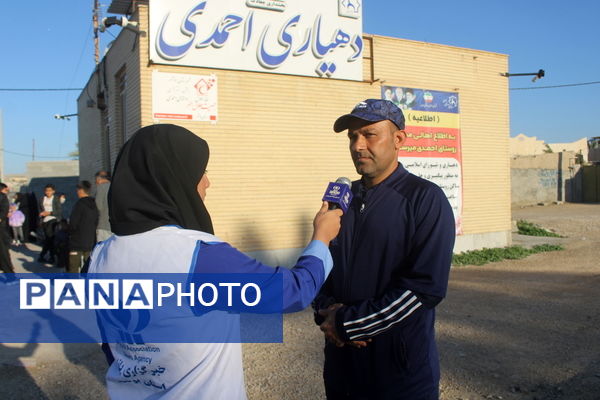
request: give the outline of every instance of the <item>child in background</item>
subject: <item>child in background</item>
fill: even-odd
[[[23,231],[23,226],[25,219],[25,215],[18,208],[20,207],[15,203],[11,203],[9,207],[8,221],[13,233],[13,237],[12,244],[19,246],[25,241]]]

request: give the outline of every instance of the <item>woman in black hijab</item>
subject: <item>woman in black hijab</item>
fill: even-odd
[[[173,125],[155,125],[141,128],[124,145],[117,159],[109,194],[109,210],[111,229],[115,235],[96,245],[90,258],[89,273],[176,273],[192,280],[190,273],[217,274],[231,273],[244,274],[259,273],[271,277],[281,275],[281,279],[264,279],[260,285],[283,286],[282,298],[275,298],[273,307],[286,312],[300,311],[310,304],[332,268],[332,260],[327,246],[339,231],[341,210],[328,211],[325,202],[315,218],[313,239],[292,269],[270,267],[250,258],[214,236],[211,219],[203,201],[209,182],[206,174],[209,152],[207,143],[187,129]],[[108,392],[111,398],[132,399],[167,397],[181,399],[195,398],[239,400],[246,398],[244,384],[240,343],[156,343],[130,344],[153,339],[157,331],[178,337],[182,334],[198,335],[198,329],[174,328],[174,323],[199,321],[202,328],[209,326],[195,314],[193,304],[183,304],[165,314],[154,314],[145,309],[119,310],[121,318],[101,317],[100,322],[103,332],[112,331],[108,336],[128,343],[109,343],[108,356],[110,366],[106,376]],[[237,325],[228,323],[217,327],[218,340],[226,341]]]
[[[124,145],[117,159],[109,194],[109,213],[112,232],[118,235],[129,235],[145,232],[164,225],[177,225],[185,229],[197,230],[212,234],[213,230],[211,218],[198,193],[198,186],[205,173],[209,157],[209,148],[205,141],[188,130],[179,126],[166,124],[143,127]]]

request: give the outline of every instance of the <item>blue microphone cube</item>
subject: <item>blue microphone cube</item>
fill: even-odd
[[[350,186],[342,183],[334,182],[330,182],[325,192],[324,196],[322,200],[338,206],[345,213],[346,213],[352,200],[353,196]]]

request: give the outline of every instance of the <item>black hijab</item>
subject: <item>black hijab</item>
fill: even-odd
[[[111,231],[118,235],[129,235],[145,232],[164,225],[177,225],[183,228],[213,233],[211,218],[197,191],[197,186],[206,169],[209,157],[208,143],[183,127],[169,124],[159,124],[140,128],[125,144],[118,155],[108,196]]]

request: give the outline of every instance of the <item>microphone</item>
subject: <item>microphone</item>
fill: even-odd
[[[352,199],[353,195],[351,191],[351,182],[348,178],[344,177],[340,177],[334,182],[329,183],[322,200],[329,202],[329,210],[340,209],[345,213],[347,212],[349,206]]]

